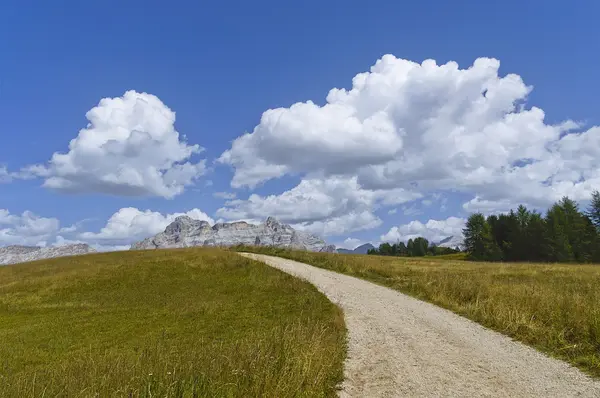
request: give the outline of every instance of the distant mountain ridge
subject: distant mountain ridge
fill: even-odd
[[[33,261],[43,259],[92,253],[97,251],[86,244],[69,244],[71,245],[45,247],[14,245],[11,246],[0,247],[0,265],[5,265]]]
[[[450,236],[444,239],[443,239],[436,244],[436,246],[441,247],[445,247],[454,249],[454,248],[458,247],[462,250],[464,247],[464,240],[462,236]]]
[[[335,246],[329,245],[322,239],[314,235],[301,231],[297,231],[289,225],[281,223],[273,217],[268,217],[264,223],[256,225],[244,222],[218,223],[212,226],[207,222],[193,219],[188,216],[180,216],[167,226],[164,231],[154,236],[133,244],[131,250],[204,246],[232,246],[240,244],[262,246],[270,246],[322,252],[335,252]]]
[[[375,249],[375,245],[374,247],[371,243],[367,243],[362,245],[361,245],[352,250],[340,248],[341,249],[337,249],[337,253],[346,254],[367,254],[368,250],[373,249]]]

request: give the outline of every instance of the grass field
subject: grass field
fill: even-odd
[[[334,396],[337,383],[341,381],[345,347],[345,329],[341,311],[310,285],[267,266],[226,251],[206,249],[185,249],[98,254],[49,260],[0,268],[0,397],[113,397],[259,397]]]
[[[600,265],[530,264],[521,263],[509,264],[457,261],[432,258],[408,258],[299,252],[267,248],[237,248],[236,250],[248,250],[276,255],[365,279],[384,285],[448,309],[536,348],[555,357],[563,359],[596,377],[600,377]]]

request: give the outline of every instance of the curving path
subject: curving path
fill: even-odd
[[[533,349],[446,310],[370,282],[286,259],[262,255],[242,253],[247,257],[260,261],[312,283],[332,301],[343,309],[348,330],[348,357],[345,363],[345,379],[340,393],[341,397],[595,397],[600,397],[600,384],[564,362],[550,358]]]

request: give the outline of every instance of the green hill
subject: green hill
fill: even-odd
[[[342,379],[345,331],[342,313],[312,286],[267,266],[224,250],[196,249],[144,251],[98,254],[41,261],[0,268],[0,396],[20,397],[37,396],[59,397],[94,396],[162,397],[169,396],[195,397],[216,396],[334,396],[336,384]]]

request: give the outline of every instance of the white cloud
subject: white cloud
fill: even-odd
[[[327,218],[323,220],[303,223],[291,224],[294,228],[312,233],[321,236],[342,235],[351,232],[376,228],[382,224],[382,221],[375,215],[366,209],[364,212],[351,212],[342,216]]]
[[[236,193],[230,192],[216,192],[212,195],[216,198],[224,199],[228,200],[235,199],[236,197]]]
[[[487,215],[491,214],[495,214],[508,212],[511,208],[515,208],[514,203],[507,199],[497,200],[487,200],[481,199],[478,195],[476,197],[467,202],[462,205],[463,209],[470,213],[474,213],[479,212]]]
[[[394,208],[388,211],[389,216],[390,215],[396,214],[397,213],[397,209],[395,208]]]
[[[433,191],[456,190],[477,196],[479,201],[509,201],[514,204],[524,202],[545,207],[565,194],[579,200],[588,199],[593,188],[600,186],[600,128],[593,127],[585,131],[576,123],[569,121],[555,125],[546,124],[544,110],[536,107],[527,108],[524,104],[531,89],[517,74],[499,75],[499,60],[480,58],[463,70],[454,61],[440,66],[432,60],[417,63],[385,55],[367,72],[354,76],[351,89],[331,89],[325,105],[319,106],[310,101],[266,111],[253,131],[238,138],[218,160],[235,168],[232,187],[251,186],[286,174],[311,175],[359,177],[357,182],[363,191],[403,189],[424,194]],[[439,208],[444,212],[446,204],[442,201]],[[431,199],[425,199],[423,205],[430,204]]]
[[[41,217],[30,211],[26,211],[19,215],[11,214],[7,209],[0,209],[0,246],[11,245],[30,245],[45,246],[49,244],[50,240],[54,238],[59,229],[60,223],[58,219]]]
[[[185,213],[164,214],[148,210],[142,211],[136,208],[130,207],[120,209],[111,216],[104,227],[98,232],[84,232],[78,235],[78,238],[88,243],[115,246],[122,246],[129,245],[134,242],[156,234],[163,231],[176,217],[186,215],[194,219],[206,221],[214,225],[214,220],[199,209],[193,209]]]
[[[402,142],[387,114],[379,110],[368,114],[359,115],[353,104],[342,99],[343,93],[332,90],[329,95],[327,105],[321,107],[310,101],[303,103],[297,103],[288,108],[270,109],[263,113],[260,123],[251,134],[245,134],[234,141],[231,149],[223,153],[219,161],[236,167],[236,172],[232,182],[233,187],[246,185],[253,186],[267,179],[277,177],[289,172],[300,171],[315,171],[323,169],[341,172],[348,168],[391,160],[401,148]]]
[[[285,222],[298,223],[311,222],[344,215],[358,208],[367,210],[373,202],[373,193],[361,190],[355,179],[334,178],[328,179],[315,178],[303,180],[295,187],[278,195],[261,196],[253,193],[247,200],[234,200],[226,203],[226,207],[217,210],[218,215],[228,219],[254,218],[263,219],[269,216],[274,216]]]
[[[261,196],[253,193],[247,200],[233,200],[228,202],[217,211],[217,215],[227,219],[264,219],[269,216],[274,216],[284,222],[292,224],[297,228],[324,235],[337,235],[355,231],[373,228],[381,224],[381,220],[372,211],[381,206],[405,203],[421,196],[420,195],[403,189],[385,190],[364,190],[357,182],[356,178],[336,177],[321,178],[316,176],[302,180],[296,187],[277,195]]]
[[[419,221],[411,221],[410,223],[391,228],[388,232],[380,237],[381,241],[386,242],[406,241],[420,236],[425,238],[432,242],[437,242],[450,236],[462,236],[462,230],[464,227],[466,220],[462,218],[450,217],[445,220],[433,220],[431,219],[424,224]]]
[[[69,151],[65,153],[54,153],[47,165],[32,165],[21,170],[21,178],[33,175],[45,178],[44,187],[69,192],[91,192],[130,196],[157,196],[171,198],[183,192],[186,186],[193,184],[194,180],[205,172],[205,160],[194,163],[190,160],[193,155],[201,152],[202,148],[197,145],[188,145],[174,128],[175,113],[153,95],[128,91],[122,97],[102,99],[98,105],[87,112],[86,117],[89,122],[69,144]]]

